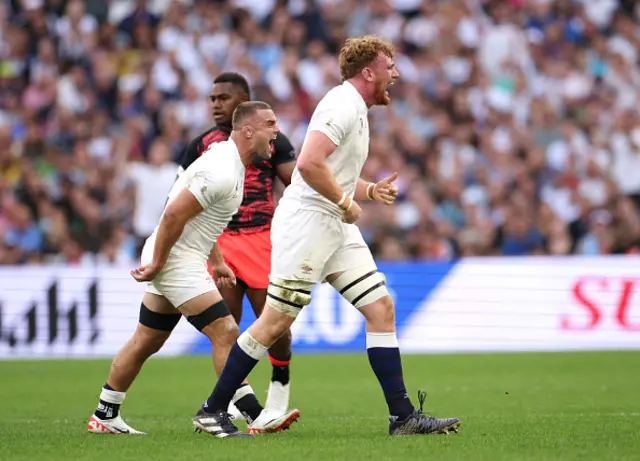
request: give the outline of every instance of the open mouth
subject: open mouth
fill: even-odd
[[[393,82],[392,82],[388,84],[385,91],[385,94],[388,98],[390,95],[391,87],[393,86]]]

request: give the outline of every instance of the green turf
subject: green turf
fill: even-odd
[[[302,419],[288,432],[241,440],[221,440],[192,432],[190,419],[209,392],[214,379],[209,358],[151,359],[128,395],[123,414],[132,427],[149,432],[148,436],[100,436],[86,433],[86,422],[95,407],[100,388],[108,371],[109,361],[40,361],[0,362],[0,459],[15,460],[142,460],[192,460],[197,459],[253,461],[262,460],[439,460],[640,460],[640,352],[605,353],[405,356],[404,362],[407,384],[413,398],[420,387],[428,390],[427,409],[436,415],[461,417],[463,424],[458,435],[391,438],[387,436],[386,410],[381,392],[368,366],[366,355],[299,356],[294,360],[292,404],[301,409]],[[270,365],[264,360],[250,378],[258,396],[264,398]]]

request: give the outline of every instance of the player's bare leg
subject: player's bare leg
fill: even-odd
[[[275,279],[269,288],[267,305],[260,316],[252,326],[240,336],[230,352],[227,364],[207,402],[208,407],[218,412],[226,410],[228,405],[241,382],[252,370],[261,358],[267,351],[290,327],[301,309],[311,301],[310,293],[314,283]],[[277,432],[286,429],[299,418],[299,411],[294,409],[275,419],[268,421],[259,421],[249,426],[249,431],[254,433],[261,432]]]
[[[290,329],[287,329],[269,349],[268,352],[269,359],[272,365],[272,372],[265,408],[274,414],[283,414],[288,410],[290,393],[290,375],[291,347],[292,339]],[[260,317],[267,300],[267,289],[257,289],[247,288],[246,293],[257,319]]]
[[[102,390],[98,407],[88,423],[88,432],[106,434],[142,434],[126,424],[120,415],[120,407],[125,399],[126,393],[137,376],[146,360],[162,348],[181,316],[171,304],[164,297],[149,293],[145,293],[140,312],[140,320],[135,332],[125,345],[116,355],[112,362],[108,379]]]
[[[425,396],[419,392],[420,410],[415,409],[408,396],[404,382],[400,352],[396,334],[394,304],[386,289],[384,276],[373,266],[364,266],[327,277],[327,281],[361,312],[366,320],[366,338],[369,361],[383,391],[389,410],[390,417],[389,430],[390,435],[437,434],[452,431],[456,432],[461,422],[456,418],[441,419],[424,415],[422,411]]]
[[[180,306],[179,310],[193,326],[207,336],[212,344],[212,354],[216,374],[220,374],[226,363],[231,348],[239,336],[238,326],[218,291],[210,291],[192,299]],[[228,419],[227,412],[208,414],[206,401],[194,419],[194,426],[197,430],[206,432],[219,437],[237,436],[246,435],[239,432]],[[247,381],[243,379],[242,383],[233,397],[233,401],[248,422],[252,422],[258,418],[263,410]]]

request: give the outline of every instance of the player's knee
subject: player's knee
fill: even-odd
[[[311,301],[311,293],[314,283],[302,281],[292,281],[273,278],[270,282],[267,291],[267,305],[272,308],[290,318],[296,318],[304,306],[308,305]],[[288,328],[288,323],[283,320],[282,324]],[[278,331],[278,335],[282,334],[284,327]]]
[[[390,295],[386,295],[378,300],[377,302],[380,306],[380,314],[382,322],[386,325],[395,325],[395,307],[392,299]]]
[[[181,318],[180,313],[170,314],[160,314],[149,309],[142,303],[139,315],[139,325],[134,336],[132,342],[136,355],[145,356],[147,357],[154,354],[160,350]]]
[[[158,352],[163,346],[169,336],[168,334],[160,333],[161,334],[156,334],[149,338],[146,343],[145,351],[149,356],[154,354]]]
[[[220,347],[231,348],[238,338],[240,334],[239,327],[231,315],[218,320],[212,332],[212,334],[209,338],[214,346]]]
[[[170,332],[156,329],[152,329],[148,327],[144,328],[139,327],[136,331],[131,341],[132,348],[135,356],[141,359],[146,359],[160,350],[170,335]]]
[[[395,328],[395,308],[391,296],[387,295],[366,306],[364,306],[360,309],[366,319],[369,328],[373,331],[393,331]]]

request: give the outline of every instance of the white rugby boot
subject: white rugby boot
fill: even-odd
[[[90,419],[87,426],[88,432],[98,434],[108,434],[117,435],[122,434],[141,435],[145,435],[145,433],[134,429],[125,422],[119,414],[116,418],[104,419],[100,419],[94,413]]]
[[[282,413],[276,413],[265,408],[260,414],[257,419],[248,424],[248,433],[252,434],[269,433],[274,433],[283,431],[289,429],[293,423],[299,419],[300,413],[298,409],[289,410]]]

